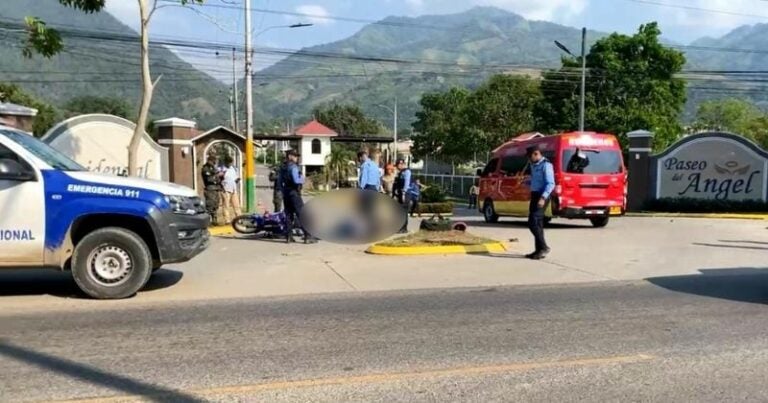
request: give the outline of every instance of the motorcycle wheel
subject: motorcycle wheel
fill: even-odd
[[[254,234],[260,231],[259,227],[255,223],[253,217],[250,215],[242,215],[237,217],[233,220],[231,225],[236,232],[243,234]]]

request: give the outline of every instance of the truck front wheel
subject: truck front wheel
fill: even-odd
[[[122,228],[111,227],[97,230],[87,235],[76,245],[72,259],[72,272],[74,280],[80,289],[91,297],[99,299],[118,299],[125,298],[135,295],[148,281],[152,273],[153,263],[151,253],[147,245],[136,233]]]

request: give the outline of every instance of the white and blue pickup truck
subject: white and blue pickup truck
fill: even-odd
[[[70,271],[78,287],[89,296],[100,299],[114,299],[130,297],[143,288],[154,271],[166,264],[188,261],[206,249],[209,243],[208,227],[210,218],[200,197],[190,188],[160,181],[105,175],[90,172],[58,151],[27,133],[0,125],[0,269],[47,268]]]

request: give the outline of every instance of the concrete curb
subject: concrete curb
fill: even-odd
[[[235,230],[230,226],[214,226],[216,227],[211,227],[209,228],[209,232],[211,236],[218,236],[231,235],[235,234]]]
[[[729,213],[664,213],[643,212],[639,213],[626,213],[626,217],[652,217],[675,218],[695,218],[718,219],[733,219],[756,220],[768,220],[768,214],[751,214]]]
[[[366,250],[366,253],[380,255],[406,256],[421,255],[465,254],[498,253],[502,253],[507,251],[506,246],[500,242],[492,242],[479,245],[460,246],[462,245],[442,246],[393,247],[389,246],[373,245]]]

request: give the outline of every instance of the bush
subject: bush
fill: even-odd
[[[453,212],[454,207],[453,203],[449,202],[443,202],[439,203],[420,203],[417,209],[416,213],[421,214],[449,214]]]
[[[710,200],[686,198],[663,198],[661,199],[649,200],[645,205],[645,210],[674,213],[763,213],[768,212],[768,203],[758,200],[732,201],[734,200]]]
[[[448,195],[444,189],[438,185],[427,185],[421,193],[420,197],[420,201],[424,203],[444,203],[447,201]]]

